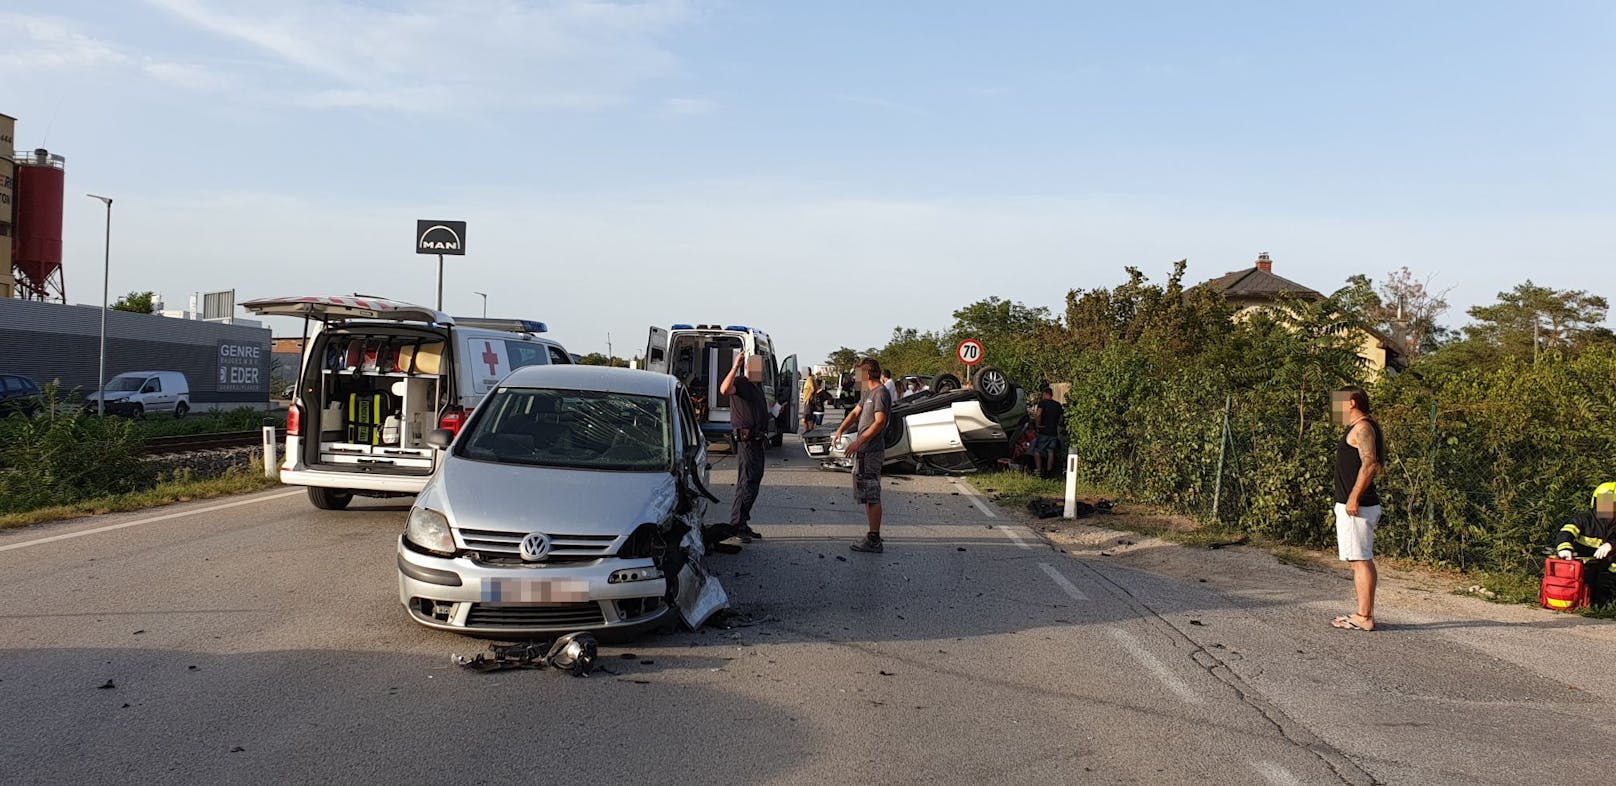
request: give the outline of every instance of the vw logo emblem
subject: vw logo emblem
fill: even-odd
[[[544,533],[535,532],[525,536],[520,543],[520,556],[525,561],[541,561],[547,556],[551,549],[552,543],[550,537]]]

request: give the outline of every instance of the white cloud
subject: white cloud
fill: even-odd
[[[227,86],[230,79],[215,70],[198,64],[167,61],[147,56],[136,57],[121,47],[82,32],[72,22],[54,17],[14,14],[0,14],[0,29],[19,31],[23,46],[0,55],[0,74],[74,70],[117,69],[132,70],[160,83],[195,91],[214,91]]]
[[[493,0],[458,2],[419,0],[392,8],[324,0],[288,0],[271,4],[228,4],[211,0],[147,0],[185,24],[274,59],[280,68],[254,71],[263,88],[298,96],[292,103],[310,107],[445,111],[484,106],[556,108],[596,108],[624,102],[642,83],[674,72],[677,60],[658,43],[662,36],[691,16],[684,2],[669,0],[630,3],[595,0],[563,0],[533,5]]]
[[[672,98],[664,101],[664,108],[670,114],[686,116],[696,116],[710,114],[718,108],[718,104],[715,100],[702,98]]]
[[[193,64],[148,61],[141,64],[141,71],[151,78],[163,83],[182,88],[202,92],[211,92],[228,88],[234,84],[234,79],[211,68]]]
[[[20,47],[13,42],[6,47],[11,50],[0,55],[0,72],[52,70],[66,68],[88,68],[126,64],[129,58],[110,44],[79,32],[67,21],[60,18],[17,14],[0,14],[0,28],[19,34],[23,43]]]

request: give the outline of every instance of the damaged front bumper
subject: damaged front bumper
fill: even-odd
[[[829,470],[852,471],[852,460],[846,456],[845,449],[853,441],[853,435],[845,434],[838,440],[832,441],[833,430],[823,429],[810,432],[802,436],[803,447],[809,457],[820,462],[821,468]]]
[[[665,624],[678,611],[667,603],[668,584],[650,559],[625,559],[609,557],[582,564],[519,566],[488,565],[463,557],[443,557],[420,552],[401,536],[398,543],[399,597],[412,619],[423,626],[457,632],[521,636],[546,635],[579,631],[635,633]]]

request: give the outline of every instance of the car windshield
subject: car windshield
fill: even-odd
[[[139,391],[142,387],[146,379],[144,376],[119,376],[109,381],[106,386],[106,390],[110,392],[132,392]]]
[[[615,471],[665,471],[672,463],[672,427],[667,400],[661,398],[610,392],[545,389],[520,389],[499,388],[484,402],[469,433],[459,440],[457,454],[468,459],[516,464]]]

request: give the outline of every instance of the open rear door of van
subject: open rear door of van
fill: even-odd
[[[670,330],[654,326],[649,329],[648,345],[645,356],[645,369],[661,373],[668,373],[668,353]]]
[[[453,317],[416,304],[379,298],[359,297],[310,297],[265,298],[246,301],[240,306],[255,314],[265,316],[301,317],[329,323],[355,319],[375,319],[450,325],[454,323]]]
[[[778,376],[783,393],[777,400],[782,402],[789,413],[786,423],[788,430],[793,430],[800,421],[803,415],[801,411],[802,397],[802,377],[799,373],[797,355],[791,355],[781,361]]]

